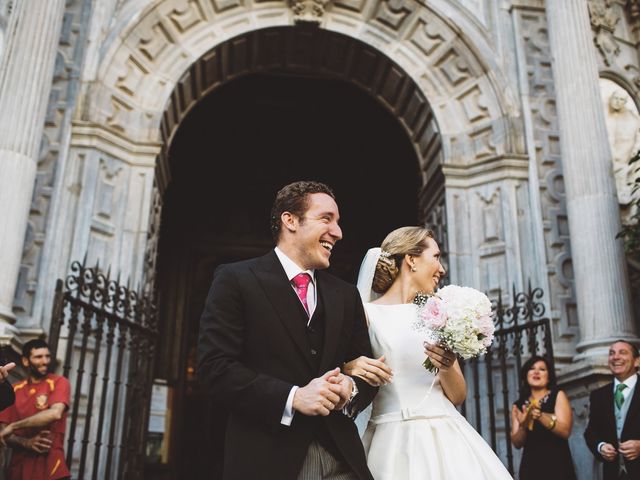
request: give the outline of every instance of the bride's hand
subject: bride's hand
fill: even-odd
[[[441,372],[445,372],[453,367],[457,359],[454,353],[436,344],[431,344],[427,342],[424,342],[425,354],[429,357],[431,361]]]
[[[391,369],[384,363],[386,357],[382,356],[377,359],[361,356],[343,365],[342,372],[350,376],[355,376],[359,377],[371,385],[377,387],[391,382],[393,374]]]

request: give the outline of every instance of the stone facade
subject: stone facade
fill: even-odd
[[[551,316],[557,365],[575,401],[576,427],[572,443],[583,479],[592,478],[592,462],[579,437],[584,426],[587,391],[604,380],[602,349],[612,331],[635,340],[637,331],[628,298],[630,289],[620,245],[614,239],[619,221],[603,222],[578,205],[585,165],[592,165],[599,174],[598,193],[616,193],[605,130],[589,130],[591,124],[605,125],[605,108],[593,109],[583,137],[604,148],[588,161],[574,153],[576,138],[561,109],[579,103],[572,95],[571,81],[557,52],[563,40],[579,31],[589,40],[574,48],[594,59],[594,68],[580,76],[585,92],[599,92],[599,78],[614,82],[638,104],[640,88],[640,65],[636,49],[640,40],[640,12],[635,1],[618,0],[516,0],[496,2],[492,0],[274,0],[50,0],[52,12],[59,3],[58,22],[38,30],[58,47],[40,60],[51,70],[24,84],[24,97],[44,83],[47,96],[28,110],[31,124],[11,127],[29,148],[0,142],[0,171],[19,176],[34,192],[16,203],[1,195],[1,212],[16,211],[1,221],[0,245],[14,245],[3,254],[22,261],[1,278],[0,295],[0,317],[4,318],[2,340],[15,345],[48,330],[55,279],[65,276],[71,261],[87,256],[137,284],[143,282],[152,290],[164,190],[172,180],[166,152],[181,121],[204,95],[239,76],[279,66],[321,70],[324,74],[356,84],[378,100],[401,122],[419,157],[422,187],[418,201],[423,221],[441,228],[451,282],[473,286],[493,294],[523,289],[529,280],[546,291],[545,306]],[[14,15],[41,15],[15,7],[22,2],[0,1],[0,76],[0,93],[15,87],[20,70],[11,62],[21,47],[7,39]],[[599,231],[608,248],[604,263],[620,274],[611,286],[601,280],[596,290],[588,280],[593,244],[585,247],[575,233],[588,219],[590,231]],[[330,46],[324,63],[312,64],[289,47],[304,44],[307,28],[320,29]],[[562,1],[570,21],[558,26],[548,19]],[[14,111],[0,110],[0,125],[9,125]],[[299,27],[293,41],[277,27]],[[596,320],[590,315],[590,304],[603,307]],[[30,157],[16,167],[15,155]],[[617,207],[608,199],[608,211]]]

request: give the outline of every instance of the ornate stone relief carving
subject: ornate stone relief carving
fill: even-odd
[[[116,85],[120,90],[130,96],[134,96],[135,92],[139,90],[145,76],[145,75],[149,73],[147,69],[131,55],[126,63],[125,67],[126,69],[126,73],[118,77]]]
[[[118,202],[116,198],[116,189],[120,179],[120,187],[117,191],[121,191],[122,179],[119,178],[123,168],[122,164],[118,161],[107,157],[100,158],[100,177],[95,188],[96,192],[96,199],[93,212],[94,218],[98,218],[102,221],[111,221],[113,216],[113,208]]]
[[[171,138],[181,119],[194,101],[229,78],[244,72],[257,72],[275,67],[305,72],[321,71],[325,75],[356,83],[380,101],[401,120],[425,162],[430,162],[440,153],[439,132],[435,126],[433,112],[417,84],[411,80],[403,69],[374,49],[353,39],[320,29],[296,29],[279,28],[269,30],[252,32],[227,44],[217,47],[195,62],[179,81],[168,102],[164,115],[161,129],[165,138]],[[265,57],[264,47],[271,43],[279,47]],[[194,83],[194,77],[202,80]]]
[[[378,3],[374,16],[375,20],[396,31],[400,29],[410,14],[414,11],[416,6],[413,2],[402,0],[383,0]]]
[[[625,89],[611,80],[602,78],[600,84],[603,100],[608,137],[612,155],[613,170],[615,178],[618,201],[621,206],[623,220],[627,220],[631,213],[628,207],[633,198],[633,185],[638,167],[634,165],[629,165],[629,161],[640,148],[640,116],[631,96]]]
[[[571,263],[571,255],[561,160],[554,87],[548,40],[547,25],[544,11],[519,11],[517,13],[517,20],[522,26],[526,67],[528,72],[531,111],[534,127],[534,135],[537,166],[540,183],[545,242],[550,291],[545,293],[549,294],[552,318],[560,320],[560,334],[570,336],[576,333],[572,328],[577,326],[574,285]]]
[[[202,7],[197,0],[190,0],[183,9],[176,9],[167,16],[178,32],[182,34],[202,22],[206,21],[206,17],[202,8]]]
[[[290,5],[294,15],[294,20],[297,22],[301,22],[320,23],[324,15],[326,9],[330,2],[330,0],[290,0]]]
[[[445,40],[440,27],[433,21],[428,21],[420,17],[409,34],[409,41],[421,51],[424,55],[429,56],[440,46],[442,45]]]
[[[503,209],[502,187],[490,187],[489,189],[479,188],[474,190],[474,197],[480,201],[472,202],[473,216],[477,216],[478,220],[475,225],[476,235],[474,239],[475,248],[478,253],[483,286],[491,296],[496,296],[501,289],[505,295],[505,279],[509,278],[506,262],[505,228],[502,207]]]
[[[489,118],[489,113],[488,106],[479,85],[473,85],[471,88],[465,91],[457,97],[469,122],[472,123]]]
[[[503,240],[504,235],[502,233],[503,225],[500,208],[500,196],[499,189],[495,189],[489,196],[482,195],[479,191],[477,195],[483,204],[482,209],[482,221],[483,243],[488,244],[494,242]]]
[[[595,33],[594,41],[599,51],[603,57],[606,65],[610,66],[614,63],[614,59],[620,52],[620,47],[614,36],[615,28],[620,19],[619,15],[611,9],[610,0],[588,0],[588,6],[591,20],[591,24]]]
[[[432,10],[415,0],[378,0],[371,2],[358,0],[289,0],[288,7],[282,2],[246,3],[242,0],[168,0],[157,5],[123,38],[122,45],[108,55],[110,64],[102,69],[105,73],[103,95],[110,98],[108,104],[96,109],[107,117],[93,120],[121,131],[131,131],[130,125],[136,124],[140,109],[150,118],[159,118],[165,106],[156,103],[167,94],[172,81],[187,70],[193,54],[213,37],[221,41],[229,36],[238,38],[249,30],[290,24],[296,18],[322,23],[326,28],[341,31],[345,25],[361,25],[351,35],[373,45],[394,43],[394,57],[409,63],[400,65],[416,79],[420,79],[423,89],[434,98],[448,102],[441,107],[445,130],[460,136],[452,141],[464,146],[464,156],[458,159],[462,164],[488,155],[505,153],[504,144],[505,131],[495,132],[495,119],[504,114],[495,95],[498,90],[486,76],[487,66],[480,64],[477,52],[470,50],[459,32]],[[254,54],[264,57],[279,47],[265,38],[266,42]],[[208,61],[207,69],[219,69],[221,56]],[[137,126],[142,136],[154,132],[154,126]],[[234,58],[233,62],[241,62],[248,58],[244,54]],[[155,138],[137,138],[136,141],[155,141]],[[192,81],[199,81],[201,77],[196,75]],[[459,115],[467,115],[463,122]]]
[[[119,131],[124,132],[127,122],[127,113],[132,111],[133,107],[121,99],[117,97],[113,96],[111,99],[111,111],[109,115],[106,120],[108,125],[113,128]]]
[[[159,21],[150,28],[149,35],[140,39],[137,48],[140,53],[150,61],[153,62],[169,47],[171,43],[175,43],[173,37],[163,21]]]
[[[211,3],[214,9],[215,13],[221,13],[233,8],[241,6],[244,4],[244,0],[211,0]]]

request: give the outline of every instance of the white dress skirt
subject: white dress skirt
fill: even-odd
[[[374,356],[386,355],[386,362],[393,371],[394,376],[391,384],[381,387],[373,403],[371,417],[363,437],[369,467],[375,480],[506,480],[512,477],[491,448],[457,410],[444,394],[437,376],[427,371],[422,365],[425,356],[421,335],[411,328],[416,319],[416,308],[414,304],[382,305],[365,304],[369,322],[369,330]]]

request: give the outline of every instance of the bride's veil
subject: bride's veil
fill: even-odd
[[[357,287],[361,296],[363,303],[368,303],[381,296],[372,290],[372,286],[375,273],[375,269],[381,253],[381,249],[377,247],[368,250],[363,260],[358,274]],[[359,414],[355,420],[360,436],[364,434],[369,420],[371,416],[372,408],[370,404],[368,407]]]
[[[381,253],[381,249],[379,247],[375,247],[368,250],[363,260],[358,274],[357,285],[363,303],[367,303],[377,299],[380,295],[372,291],[372,286],[375,273],[375,269]]]

